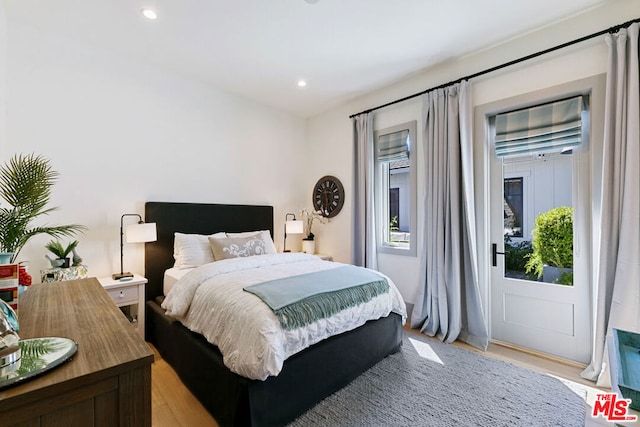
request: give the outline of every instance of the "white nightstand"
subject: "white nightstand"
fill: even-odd
[[[144,339],[145,329],[145,286],[148,281],[145,277],[135,274],[133,278],[127,281],[115,280],[110,277],[97,278],[98,280],[105,289],[115,303],[128,317],[137,328],[140,334]]]

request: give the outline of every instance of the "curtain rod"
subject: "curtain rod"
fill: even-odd
[[[597,32],[535,53],[492,67],[452,81],[422,91],[363,111],[349,116],[349,118],[368,113],[414,98],[435,90],[450,86],[459,82],[481,76],[518,63],[523,62],[554,51],[594,38],[609,33],[614,33],[636,22],[640,22],[640,18],[635,19]]]

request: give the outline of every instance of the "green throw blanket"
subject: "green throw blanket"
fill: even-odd
[[[372,271],[359,267],[347,265],[331,269],[269,281],[245,287],[244,291],[252,293],[259,297],[272,309],[279,319],[280,323],[285,330],[290,330],[304,326],[322,318],[329,317],[343,310],[369,301],[377,296],[388,292],[389,286],[386,279]]]

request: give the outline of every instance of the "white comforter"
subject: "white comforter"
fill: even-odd
[[[191,330],[205,336],[208,341],[218,346],[222,353],[225,365],[232,371],[249,378],[263,380],[270,376],[278,375],[286,358],[330,336],[357,328],[369,320],[387,316],[392,312],[400,314],[405,322],[406,308],[399,291],[388,277],[390,288],[388,293],[376,297],[367,303],[344,310],[329,318],[319,320],[302,328],[286,331],[282,328],[275,314],[260,298],[248,292],[243,291],[243,287],[265,281],[339,267],[340,263],[323,261],[312,255],[300,253],[287,253],[221,260],[201,266],[188,273],[173,286],[162,304],[168,315],[175,317]]]

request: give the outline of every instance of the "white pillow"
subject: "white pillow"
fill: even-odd
[[[208,241],[209,241],[214,258],[217,261],[231,258],[246,257],[266,254],[267,249],[263,238],[259,235],[253,235],[255,236],[243,237],[222,237],[224,238],[209,237]]]
[[[259,237],[263,240],[265,249],[265,254],[276,254],[277,250],[274,243],[270,233],[268,230],[262,230],[260,231],[245,232],[233,233],[226,233],[227,238],[228,237],[244,238],[249,237]]]
[[[175,261],[174,268],[183,269],[197,267],[214,261],[213,255],[211,249],[208,239],[209,235],[189,234],[175,232],[174,235],[174,257]],[[210,236],[222,237],[226,237],[225,232],[217,233]]]

